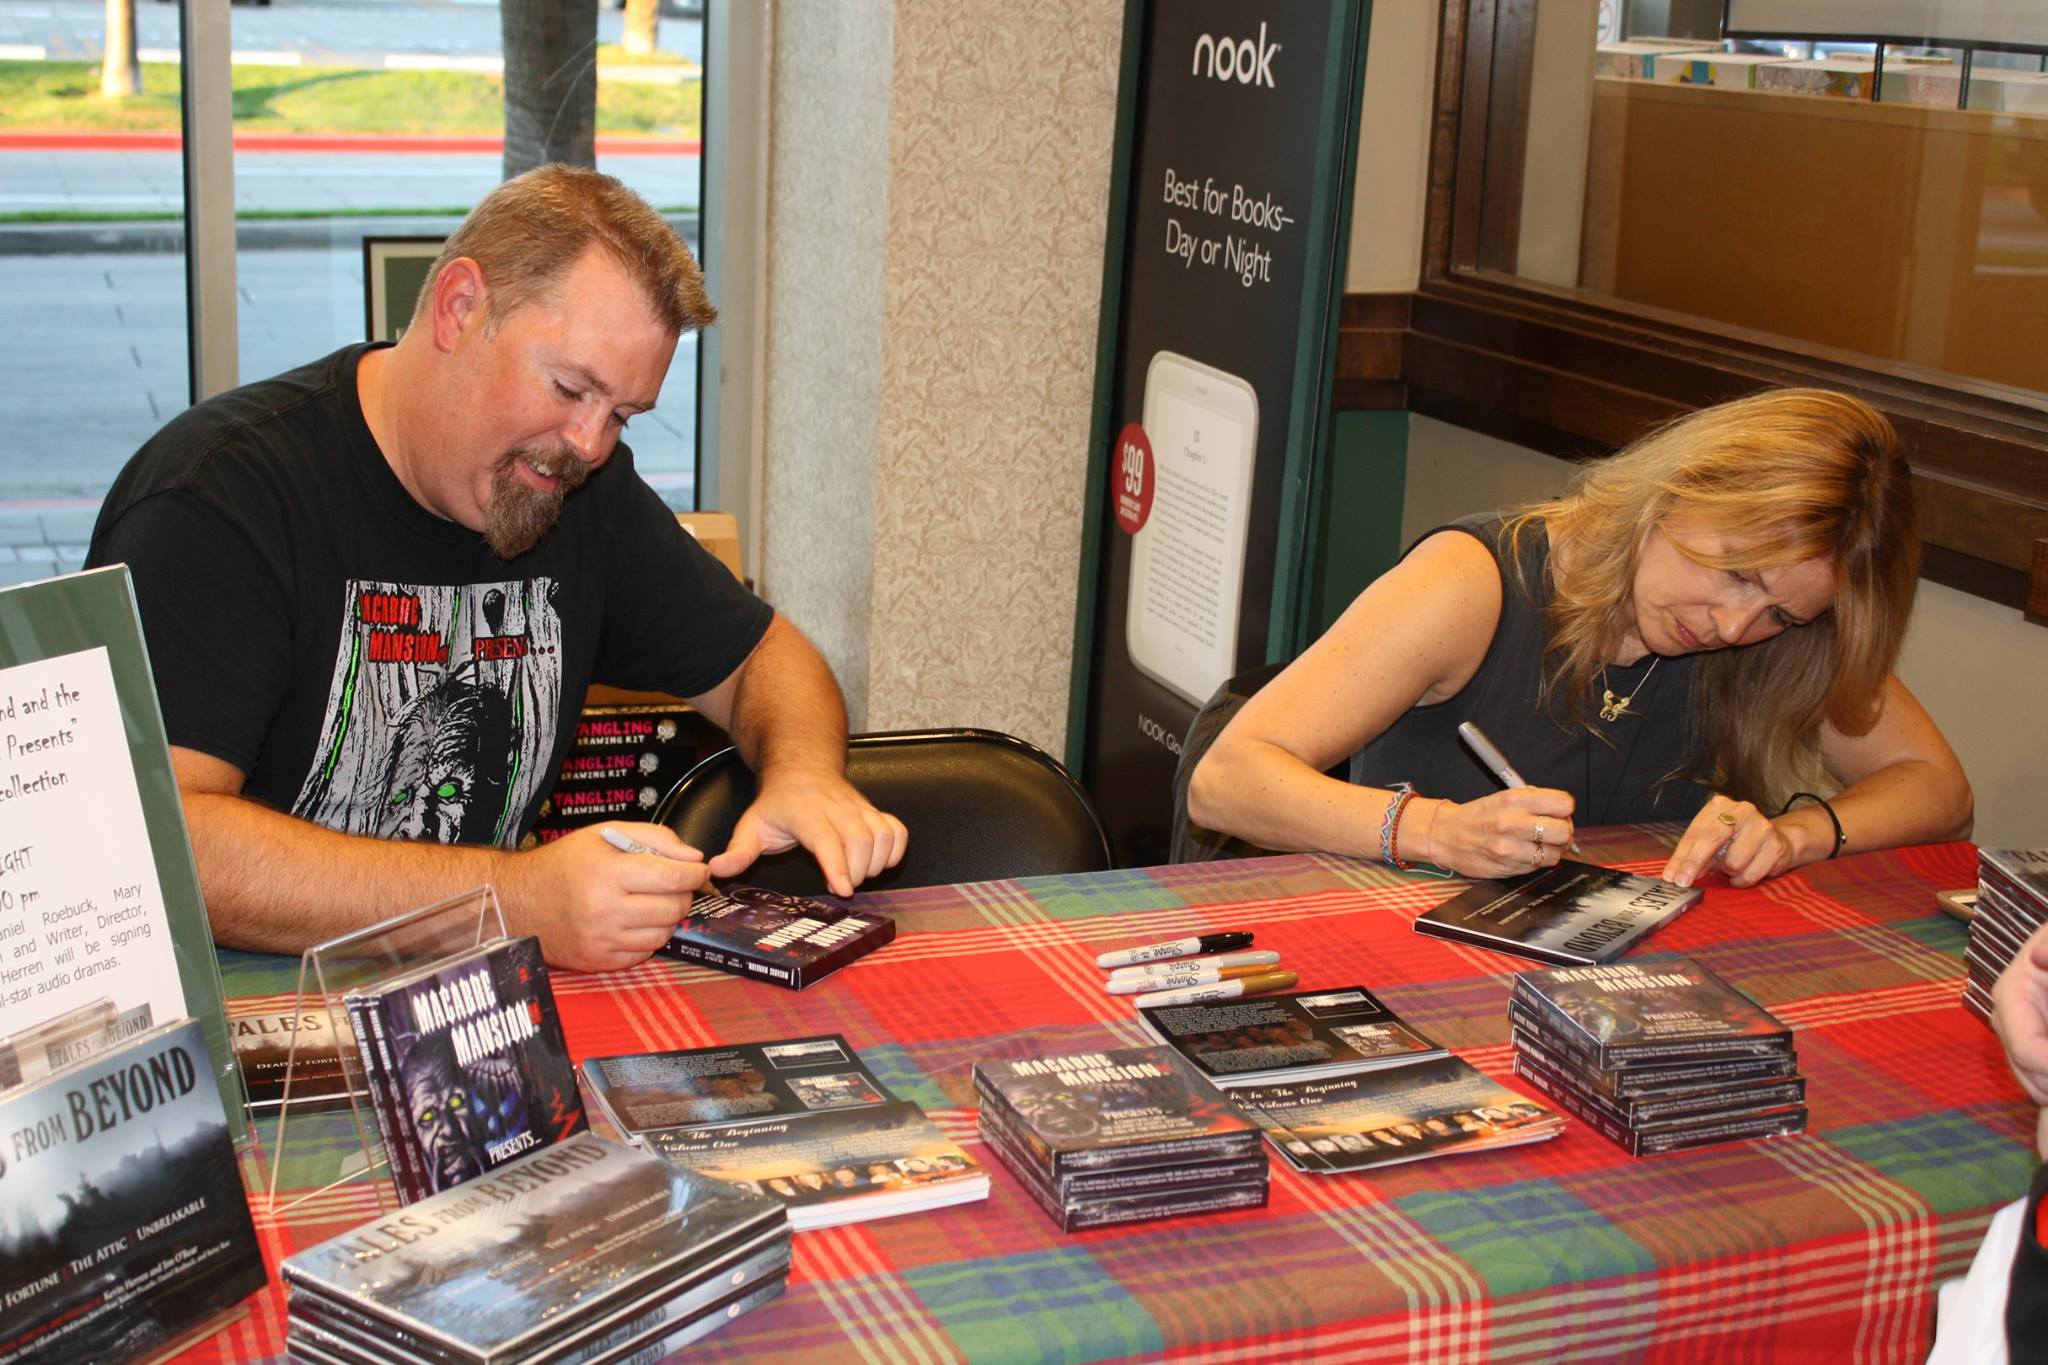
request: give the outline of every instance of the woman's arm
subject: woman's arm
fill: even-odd
[[[1410,707],[1454,697],[1479,669],[1499,623],[1503,589],[1499,570],[1486,546],[1461,531],[1432,535],[1360,595],[1322,638],[1246,703],[1198,764],[1189,782],[1189,815],[1198,824],[1275,849],[1313,849],[1376,857],[1390,791],[1352,786],[1322,773],[1392,725]],[[1462,805],[1420,795],[1400,817],[1400,852],[1404,860],[1427,861],[1470,875],[1489,876],[1528,871],[1535,863],[1554,863],[1571,837],[1572,796],[1552,789],[1521,788]],[[1540,851],[1532,838],[1539,819],[1545,827]]]
[[[1820,753],[1828,772],[1844,785],[1830,800],[1846,840],[1843,853],[1967,837],[1973,823],[1973,795],[1961,765],[1931,718],[1895,676],[1888,680],[1879,719],[1867,734],[1851,737],[1824,725]],[[1711,866],[1718,866],[1735,886],[1744,886],[1829,857],[1835,843],[1835,827],[1822,807],[1807,801],[1772,819],[1750,804],[1719,795],[1708,802],[1686,831],[1665,870],[1666,877],[1689,885]],[[1732,827],[1723,820],[1724,812],[1736,821]]]

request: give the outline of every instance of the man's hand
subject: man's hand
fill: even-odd
[[[1993,1025],[2006,1050],[2009,1066],[2021,1086],[2037,1105],[2048,1106],[2048,924],[2035,931],[1997,981],[1993,989]],[[2037,1150],[2048,1161],[2048,1108],[2044,1108],[2037,1125]]]
[[[538,935],[544,956],[551,965],[586,971],[615,970],[637,965],[662,945],[689,910],[693,894],[704,886],[710,876],[701,854],[663,826],[615,823],[608,826],[656,851],[651,854],[626,854],[604,841],[600,825],[583,828],[533,850],[505,855],[497,881],[510,933]]]
[[[757,799],[740,817],[727,848],[708,862],[711,877],[736,878],[764,853],[778,852],[800,845],[812,854],[834,895],[850,896],[861,882],[900,862],[907,845],[907,831],[900,819],[876,809],[838,773],[819,771],[800,775],[790,774],[764,781]]]

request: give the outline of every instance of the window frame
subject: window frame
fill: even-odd
[[[1542,284],[1506,273],[1516,250],[1536,0],[1443,0],[1421,276],[1415,293],[1347,297],[1336,387],[1339,408],[1403,408],[1572,459],[1608,455],[1654,424],[1767,385],[1818,385],[1854,394],[1887,413],[1897,427],[1912,462],[1925,555],[1923,577],[2020,610],[2048,625],[2048,399],[2019,390]],[[1489,220],[1483,210],[1488,199],[1511,206]]]

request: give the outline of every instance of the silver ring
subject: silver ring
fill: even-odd
[[[1533,842],[1540,846],[1544,843],[1544,836],[1545,822],[1540,819],[1535,823],[1533,835]]]

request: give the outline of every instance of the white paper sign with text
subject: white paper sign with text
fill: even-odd
[[[105,996],[123,1013],[145,1003],[158,1023],[182,1017],[187,1008],[106,648],[95,648],[0,670],[0,1036]]]

